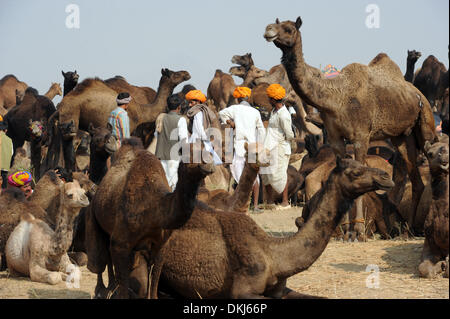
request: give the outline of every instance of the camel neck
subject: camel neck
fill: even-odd
[[[450,175],[441,173],[434,176],[432,176],[432,194],[433,200],[437,200],[444,197],[448,199],[449,191],[449,176]]]
[[[407,60],[407,67],[406,72],[404,77],[406,81],[410,82],[412,83],[414,75],[415,64],[416,62]]]
[[[333,79],[326,79],[321,76],[321,71],[306,64],[303,57],[301,34],[299,32],[293,47],[279,46],[283,53],[281,61],[286,70],[291,85],[296,93],[308,104],[315,107],[320,111],[330,112],[334,112],[336,105],[340,104],[335,100],[340,87],[340,82],[337,77]]]
[[[257,176],[260,167],[254,167],[246,160],[244,168],[240,177],[239,182],[233,194],[230,199],[230,203],[231,211],[239,211],[246,212],[249,206],[250,201],[254,182]]]
[[[56,226],[52,241],[54,246],[53,247],[52,256],[61,256],[67,252],[72,242],[73,234],[73,227],[77,209],[65,207],[62,204],[61,212],[56,219]]]
[[[47,92],[47,93],[44,94],[48,99],[53,100],[53,99],[57,94],[56,88],[55,90],[52,86]]]
[[[273,254],[273,259],[276,266],[274,270],[275,275],[279,278],[287,278],[309,268],[320,256],[325,249],[335,229],[338,225],[344,214],[350,207],[353,201],[345,198],[336,182],[335,176],[328,180],[323,189],[314,195],[310,201],[311,207],[310,217],[301,229],[294,235],[290,237],[279,239],[275,239],[269,246]]]

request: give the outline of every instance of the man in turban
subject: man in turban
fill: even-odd
[[[189,143],[194,143],[198,140],[202,141],[205,147],[205,150],[211,153],[215,165],[221,165],[222,161],[221,159],[214,150],[211,141],[207,135],[206,130],[211,127],[213,119],[215,118],[215,114],[207,105],[203,104],[206,100],[206,96],[199,90],[191,90],[185,95],[185,99],[189,101],[189,109],[186,115],[190,119],[189,128],[191,135],[189,139]]]
[[[9,176],[8,179],[8,186],[11,187],[15,187],[20,189],[24,194],[27,199],[30,197],[33,191],[31,186],[32,176],[30,172],[26,171],[17,171]]]
[[[116,138],[119,148],[122,141],[126,138],[130,138],[129,119],[127,111],[130,102],[131,102],[132,98],[129,93],[125,92],[121,92],[123,93],[119,93],[116,100],[117,106],[110,114],[108,119],[108,123],[112,126],[112,133]]]
[[[245,154],[246,152],[244,147],[245,143],[263,143],[265,135],[265,129],[261,117],[260,112],[251,106],[248,102],[249,97],[251,96],[251,90],[247,87],[236,87],[233,93],[239,104],[232,105],[220,111],[219,116],[222,122],[230,125],[234,130],[234,152],[232,164],[230,166],[231,174],[238,184],[245,165]],[[255,180],[253,187],[253,199],[254,213],[258,213],[262,211],[258,208],[259,190],[259,176]]]
[[[290,114],[283,102],[286,92],[284,88],[278,84],[271,84],[266,90],[268,97],[273,108],[271,114],[268,125],[264,142],[264,148],[270,152],[271,156],[275,157],[274,165],[272,165],[271,170],[268,174],[262,174],[262,179],[267,191],[269,198],[273,198],[273,190],[277,193],[282,193],[282,199],[281,208],[290,207],[288,200],[287,170],[291,153],[291,149],[289,141],[294,138],[294,134],[292,130],[292,122]]]

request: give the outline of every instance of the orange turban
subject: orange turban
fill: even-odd
[[[197,100],[203,103],[206,101],[206,96],[199,90],[190,90],[185,96],[186,99],[190,101],[191,100]]]
[[[233,97],[237,98],[241,98],[250,97],[251,93],[251,89],[247,87],[236,87],[233,93]]]
[[[276,100],[280,100],[284,98],[286,94],[286,92],[284,88],[280,85],[276,83],[272,84],[266,89],[266,91],[267,95],[271,98],[275,99]]]

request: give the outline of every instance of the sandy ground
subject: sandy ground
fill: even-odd
[[[352,299],[366,298],[377,299],[404,299],[408,298],[449,299],[449,279],[443,278],[427,279],[419,278],[417,270],[423,243],[423,238],[417,238],[413,240],[370,240],[366,242],[346,243],[332,240],[318,260],[308,270],[289,278],[287,284],[289,288],[303,293],[322,296],[335,299],[347,298]],[[96,282],[96,276],[88,271],[86,267],[82,267],[79,288],[69,287],[64,283],[53,286],[39,283],[31,282],[29,278],[16,278],[10,277],[7,271],[0,272],[0,298],[47,299],[83,299],[92,298]],[[264,230],[275,236],[284,236],[296,231],[294,221],[300,214],[300,209],[290,209],[281,211],[268,210],[261,214],[251,216]]]

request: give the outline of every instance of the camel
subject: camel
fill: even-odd
[[[421,56],[421,52],[419,52],[415,50],[409,51],[408,49],[407,60],[407,67],[406,72],[404,76],[404,79],[409,82],[412,83],[414,82],[414,72],[415,64],[417,61]]]
[[[439,143],[432,145],[426,143],[425,148],[428,153],[432,178],[432,203],[425,221],[424,230],[425,228],[425,240],[421,258],[421,262],[418,268],[421,277],[431,278],[443,272],[444,276],[448,278],[449,272],[449,147],[448,143]]]
[[[243,82],[238,86],[242,86],[252,88],[256,85],[255,82],[256,79],[266,76],[268,72],[264,70],[260,69],[253,65],[251,65],[247,71],[246,68],[242,66],[234,66],[229,69],[229,73],[234,76],[237,76],[243,79]]]
[[[128,92],[132,97],[138,104],[151,104],[155,99],[157,93],[152,88],[135,86],[128,83],[124,77],[120,76],[116,76],[113,78],[111,78],[104,81],[106,85],[115,90],[118,94],[122,92]]]
[[[27,89],[28,85],[24,82],[19,81],[14,75],[8,74],[3,77],[0,81],[0,115],[3,116],[5,115],[8,109],[16,105],[16,96],[17,96],[16,92],[23,93]]]
[[[427,99],[430,104],[434,109],[435,112],[440,112],[440,108],[438,104],[439,100],[443,97],[445,89],[449,87],[449,76],[448,71],[443,63],[438,60],[435,56],[431,55],[424,60],[421,69],[417,73],[414,80],[414,86],[418,88],[423,94]]]
[[[201,197],[205,199],[204,202],[209,206],[215,209],[226,211],[233,211],[245,213],[249,210],[253,184],[258,174],[260,167],[268,166],[270,163],[263,163],[259,161],[259,154],[256,153],[256,144],[253,143],[249,145],[245,144],[244,146],[247,152],[246,155],[247,159],[238,184],[233,193],[228,192],[227,190],[221,189],[211,191],[207,190],[202,192]],[[252,159],[250,163],[248,159]],[[197,197],[201,200],[199,196]]]
[[[198,203],[190,220],[181,228],[173,231],[170,237],[163,247],[155,265],[151,285],[151,297],[157,297],[159,272],[161,276],[161,287],[167,286],[178,295],[188,298],[289,298],[311,297],[293,291],[285,286],[289,277],[306,270],[318,259],[326,247],[335,228],[356,197],[373,190],[391,188],[394,184],[384,171],[364,166],[354,160],[337,158],[337,163],[325,186],[308,204],[305,209],[309,210],[311,218],[292,236],[281,238],[272,237],[262,230],[249,216],[240,213],[217,211]]]
[[[55,96],[62,96],[63,94],[61,87],[59,83],[52,83],[51,87],[49,89],[44,95],[45,96],[51,100],[53,100]]]
[[[65,96],[60,103],[58,108],[60,125],[69,125],[73,122],[73,126],[69,134],[63,135],[64,139],[70,141],[73,137],[78,129],[88,131],[89,124],[91,123],[96,127],[104,126],[107,122],[109,114],[117,105],[116,100],[117,92],[110,88],[101,80],[97,78],[95,79],[87,79],[77,85],[75,89]],[[148,122],[154,122],[159,114],[165,111],[167,97],[172,94],[174,87],[181,83],[190,79],[190,74],[186,71],[180,71],[176,72],[166,69],[162,69],[160,82],[157,95],[153,103],[149,104],[140,104],[132,100],[127,111],[130,121],[130,129],[131,135],[140,124]],[[64,148],[64,160],[67,168],[74,169],[74,150],[70,142]]]
[[[77,134],[73,141],[74,148],[75,152],[75,171],[80,172],[88,172],[89,168],[90,158],[90,149],[91,137],[90,133],[82,130],[78,130]]]
[[[21,91],[17,89],[15,90],[16,98],[16,105],[20,105],[22,102],[25,96],[25,91]]]
[[[239,55],[234,55],[231,60],[232,63],[237,64],[241,66],[243,66],[248,69],[250,66],[254,65],[254,62],[252,58],[252,54],[251,53],[247,53],[241,56]]]
[[[112,126],[108,122],[106,127],[94,128],[91,124],[89,128],[89,133],[91,137],[90,150],[89,171],[89,175],[91,180],[98,185],[107,172],[107,160],[117,149],[117,143],[116,139],[112,134]]]
[[[31,160],[27,155],[26,151],[23,147],[19,147],[21,148],[16,149],[16,155],[8,172],[8,176],[20,170],[23,170],[30,171],[31,167]]]
[[[215,72],[214,78],[209,83],[207,91],[207,98],[213,100],[214,104],[217,108],[217,112],[225,108],[230,105],[237,104],[236,100],[233,96],[234,89],[237,87],[231,75],[217,69]]]
[[[64,89],[63,96],[67,95],[68,93],[74,89],[78,82],[79,76],[77,73],[76,69],[74,72],[69,71],[67,72],[61,71],[64,78],[64,84],[63,82]]]
[[[107,292],[102,279],[102,273],[108,263],[109,287],[113,286],[116,279],[118,284],[116,298],[129,298],[129,273],[131,269],[130,263],[133,255],[133,250],[139,250],[139,245],[151,246],[152,253],[156,253],[164,240],[162,231],[179,228],[190,218],[196,199],[198,189],[203,178],[214,171],[214,165],[201,163],[197,164],[192,164],[181,162],[178,171],[178,181],[175,191],[171,192],[160,161],[152,154],[146,151],[138,139],[125,140],[115,156],[107,173],[100,184],[89,208],[86,213],[86,236],[85,240],[88,259],[88,269],[98,275],[98,279],[95,294],[98,298],[104,296]],[[114,275],[112,275],[112,266],[114,266]]]
[[[70,263],[67,251],[72,241],[72,232],[74,219],[82,207],[88,206],[89,202],[83,190],[76,181],[63,184],[64,191],[61,197],[62,208],[57,217],[56,227],[53,231],[48,224],[41,220],[34,217],[31,212],[22,212],[21,221],[11,234],[6,244],[5,250],[7,265],[11,275],[22,275],[29,276],[32,281],[47,283],[54,285],[66,279],[71,270],[75,267]]]
[[[326,130],[329,143],[338,154],[345,156],[345,139],[354,144],[355,159],[364,163],[370,141],[390,138],[407,163],[408,174],[414,188],[413,208],[415,212],[424,187],[416,167],[417,145],[422,152],[425,141],[436,142],[437,138],[434,127],[434,121],[430,103],[418,89],[405,80],[398,66],[384,53],[380,53],[367,65],[353,63],[343,68],[339,76],[326,79],[319,70],[308,65],[304,61],[300,29],[302,21],[299,16],[295,22],[289,21],[280,22],[277,18],[275,23],[267,26],[264,35],[266,40],[275,44],[283,53],[281,59],[293,88],[303,101],[318,109]],[[362,226],[357,228],[357,232],[364,233]],[[362,218],[362,210],[358,215],[358,219]]]

